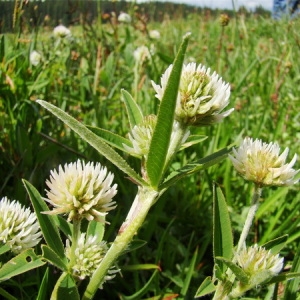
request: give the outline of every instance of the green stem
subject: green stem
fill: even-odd
[[[82,298],[84,300],[92,299],[101,283],[102,283],[106,274],[109,269],[124,250],[126,250],[129,244],[143,223],[148,212],[151,207],[156,201],[159,195],[158,192],[148,187],[139,187],[137,195],[125,221],[121,227],[118,235],[93,275]]]
[[[236,251],[237,253],[245,246],[245,242],[252,224],[254,218],[259,205],[259,201],[261,194],[262,188],[257,185],[255,185],[255,189],[252,200],[251,206],[248,213],[240,238],[238,244]]]
[[[80,236],[81,220],[78,220],[74,219],[73,224],[72,242],[71,247],[70,261],[69,264],[70,269],[74,266],[76,257],[75,256],[75,251],[77,248],[79,236]]]

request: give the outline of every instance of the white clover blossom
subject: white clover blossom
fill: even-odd
[[[280,156],[280,146],[276,143],[265,143],[258,139],[254,140],[252,138],[246,137],[238,149],[233,149],[233,155],[228,155],[238,173],[247,180],[252,181],[261,186],[289,186],[299,181],[293,178],[300,170],[294,170],[293,167],[297,159],[296,153],[290,163],[286,164],[285,163],[289,150],[287,147]]]
[[[151,55],[148,47],[144,45],[137,47],[133,54],[136,61],[142,64],[145,61],[150,59],[151,57]]]
[[[118,17],[118,21],[122,23],[131,23],[132,20],[130,15],[126,13],[122,12],[121,12]]]
[[[83,281],[86,277],[91,277],[103,259],[103,258],[108,250],[108,247],[105,241],[98,242],[98,236],[87,236],[82,232],[78,240],[74,255],[75,255],[74,263],[71,267],[74,276]],[[106,281],[112,279],[119,270],[116,270],[114,266],[109,269],[107,274],[104,278],[104,280],[101,285]],[[71,257],[72,253],[69,239],[67,240],[66,249],[66,255],[69,261],[73,261]]]
[[[33,247],[37,245],[41,239],[41,234],[39,224],[38,225],[36,214],[31,212],[29,208],[22,207],[20,203],[14,200],[12,202],[5,197],[0,200],[0,242],[4,243],[9,245],[11,249],[14,253],[19,253],[24,250]]]
[[[95,164],[91,162],[85,163],[79,160],[76,162],[64,165],[64,168],[60,165],[58,170],[51,170],[50,180],[45,181],[50,190],[46,192],[48,199],[44,199],[55,207],[52,211],[43,212],[49,214],[69,214],[68,220],[85,218],[88,220],[94,220],[102,222],[107,212],[115,208],[115,202],[111,201],[117,192],[117,184],[112,185],[114,174],[107,172],[107,168],[98,163]]]
[[[156,124],[157,118],[155,115],[150,115],[145,117],[143,122],[139,125],[135,125],[131,131],[128,135],[130,141],[133,147],[126,146],[128,145],[123,144],[123,146],[130,154],[139,158],[147,158],[152,138]],[[178,130],[179,124],[177,121],[174,121],[170,140],[171,140],[171,144]],[[191,132],[187,131],[182,138],[180,144],[183,144],[187,139],[190,133]]]
[[[155,39],[156,40],[160,39],[161,36],[159,31],[157,30],[150,30],[149,32],[149,36],[151,39]]]
[[[183,65],[180,81],[175,114],[176,119],[180,122],[187,125],[208,125],[220,122],[234,110],[233,108],[224,112],[221,111],[229,104],[230,88],[229,84],[224,82],[220,76],[214,71],[211,75],[211,70],[200,64],[198,66],[193,62]],[[164,94],[173,66],[174,65],[170,65],[162,76],[161,79],[161,85],[157,85],[152,80],[152,85],[156,92],[156,97],[161,101]]]
[[[42,59],[42,55],[38,52],[34,50],[30,53],[30,54],[29,58],[30,62],[33,66],[37,66],[41,63]]]
[[[237,253],[235,257],[239,266],[242,268],[249,277],[250,281],[250,284],[256,285],[267,279],[276,275],[282,270],[283,266],[284,259],[279,256],[279,254],[274,255],[271,251],[259,246],[256,243],[254,246],[246,247],[242,249],[239,253]]]
[[[132,145],[132,147],[126,146],[128,145],[123,144],[124,147],[130,154],[139,158],[146,157],[149,151],[149,149],[150,145],[157,119],[155,115],[149,115],[144,118],[143,122],[139,125],[135,125],[131,131],[128,135],[128,137]]]
[[[63,25],[59,25],[55,27],[53,31],[53,35],[57,38],[67,38],[72,36],[71,32],[68,28]]]

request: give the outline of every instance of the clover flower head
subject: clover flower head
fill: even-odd
[[[256,285],[276,275],[281,271],[283,267],[283,263],[284,259],[279,256],[279,254],[274,255],[271,251],[259,246],[256,244],[253,246],[243,248],[240,252],[236,254],[237,263],[245,272],[249,276],[251,285]]]
[[[160,39],[161,36],[159,31],[157,30],[150,30],[149,33],[149,37],[154,40],[156,40]]]
[[[37,66],[41,63],[42,59],[42,55],[38,52],[34,50],[34,51],[31,52],[29,58],[30,62],[33,66]]]
[[[128,135],[130,141],[132,145],[132,147],[126,146],[128,145],[123,144],[124,147],[130,154],[139,158],[146,157],[148,153],[150,145],[157,119],[155,115],[149,115],[144,118],[143,122],[139,125],[135,125],[131,131]]]
[[[91,277],[101,262],[103,258],[108,250],[108,247],[105,241],[98,242],[98,236],[87,236],[82,232],[78,240],[74,255],[75,255],[74,263],[71,267],[72,269],[73,275],[83,281],[86,277]],[[110,268],[101,285],[106,281],[111,279],[115,277],[115,273],[119,271],[113,267]],[[69,240],[67,240],[66,249],[66,255],[70,262],[71,260],[71,248]]]
[[[180,81],[175,112],[175,116],[178,121],[186,125],[210,125],[219,122],[233,111],[233,109],[224,112],[220,112],[229,104],[230,88],[229,84],[224,82],[215,71],[211,75],[211,70],[202,65],[192,62],[183,65]],[[162,76],[161,79],[161,85],[157,85],[152,81],[153,88],[156,92],[156,97],[161,101],[164,94],[173,66],[174,65],[170,65]]]
[[[47,192],[48,199],[44,199],[55,207],[52,211],[43,212],[49,214],[68,214],[68,220],[77,219],[79,220],[85,218],[88,220],[94,220],[102,222],[107,212],[115,208],[115,202],[111,201],[117,192],[117,184],[112,185],[113,179],[114,177],[112,173],[108,173],[106,167],[102,167],[100,163],[95,164],[91,162],[85,163],[79,160],[75,163],[65,164],[63,168],[60,164],[58,170],[51,170],[50,180],[45,181],[49,189]]]
[[[294,177],[300,170],[294,170],[293,167],[297,159],[296,153],[290,163],[285,164],[285,163],[289,150],[287,147],[280,156],[280,146],[276,143],[265,143],[258,139],[254,140],[252,138],[246,137],[238,149],[233,149],[233,155],[228,155],[238,173],[247,180],[252,181],[261,186],[289,186],[299,181],[294,179]]]
[[[72,36],[71,32],[68,28],[63,25],[59,25],[55,27],[53,31],[53,35],[57,38],[67,38]]]
[[[133,55],[135,59],[135,60],[141,64],[145,61],[150,59],[151,57],[150,51],[148,47],[144,45],[142,45],[135,49]]]
[[[126,13],[122,12],[121,12],[118,17],[118,21],[122,23],[131,23],[132,20],[130,15]]]
[[[4,243],[9,245],[12,251],[17,254],[26,249],[33,247],[37,245],[41,239],[41,234],[39,224],[38,225],[36,214],[31,212],[29,208],[22,207],[20,203],[14,200],[12,202],[5,197],[0,200],[0,242]]]

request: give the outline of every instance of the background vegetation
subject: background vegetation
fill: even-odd
[[[108,129],[125,136],[129,130],[119,91],[123,88],[131,93],[147,114],[157,111],[157,103],[150,81],[158,82],[162,73],[173,60],[183,35],[189,30],[192,34],[185,61],[196,61],[214,69],[232,86],[231,105],[236,111],[221,124],[213,127],[192,129],[197,133],[207,137],[202,143],[179,154],[174,168],[196,157],[202,157],[239,140],[241,136],[260,138],[267,142],[276,141],[283,147],[290,147],[290,155],[299,152],[300,126],[299,100],[300,90],[299,49],[300,45],[299,20],[289,21],[275,21],[264,15],[231,12],[229,26],[221,27],[219,20],[220,12],[168,4],[173,9],[163,9],[161,14],[151,13],[147,6],[136,6],[121,2],[86,2],[93,7],[95,15],[79,14],[84,2],[76,2],[75,11],[71,15],[65,14],[75,2],[59,1],[28,3],[18,1],[1,3],[1,8],[5,6],[1,29],[7,33],[0,35],[0,161],[1,195],[28,205],[29,201],[21,182],[22,177],[28,180],[43,194],[50,170],[62,164],[81,158],[94,161],[100,161],[114,171],[119,188],[117,198],[118,208],[108,216],[111,224],[108,228],[105,239],[111,241],[130,207],[135,191],[135,186],[59,121],[35,103],[35,99],[43,99],[55,104],[86,124]],[[211,224],[212,208],[212,186],[214,182],[221,187],[228,203],[236,237],[240,231],[253,186],[237,176],[229,161],[225,160],[222,164],[183,180],[164,195],[153,209],[136,239],[148,241],[142,248],[124,255],[118,262],[123,274],[104,286],[100,299],[137,299],[155,297],[151,299],[192,299],[199,285],[205,277],[212,274]],[[262,243],[285,234],[289,234],[288,245],[281,254],[285,257],[286,268],[290,268],[299,240],[299,216],[300,202],[299,185],[289,188],[277,188],[264,190],[262,203],[259,210],[250,243]],[[20,299],[34,299],[42,276],[42,269],[30,276],[21,276],[3,283],[2,287]],[[52,34],[53,27],[62,22],[70,28],[73,37],[57,43]],[[135,61],[134,51],[143,44],[151,49],[151,58],[143,61]],[[130,14],[133,21],[129,24],[118,23],[117,17],[121,10]],[[30,54],[34,49],[42,55],[42,62],[35,67],[30,61]],[[157,40],[150,39],[149,31],[154,29],[160,32],[161,38]],[[264,299],[264,292],[259,289],[250,295],[256,299]],[[138,168],[138,162],[130,158],[130,165]],[[39,13],[48,6],[50,14]],[[67,9],[61,9],[58,3],[65,3]],[[53,268],[53,278],[58,275]],[[157,272],[149,264],[156,265]],[[196,262],[192,265],[193,253]],[[139,291],[136,296],[128,297]],[[35,14],[37,18],[29,18]]]

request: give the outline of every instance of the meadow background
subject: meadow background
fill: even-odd
[[[299,58],[300,44],[299,19],[274,21],[262,8],[250,13],[242,8],[238,11],[212,11],[206,8],[194,8],[181,5],[152,3],[148,6],[123,2],[95,1],[90,12],[81,10],[80,2],[70,1],[67,10],[55,9],[48,2],[2,1],[0,5],[1,17],[0,52],[0,179],[0,196],[15,199],[28,206],[30,202],[21,181],[22,177],[28,180],[44,195],[45,181],[49,176],[49,171],[59,165],[82,158],[87,161],[99,161],[114,172],[119,191],[116,197],[117,209],[108,215],[109,226],[105,234],[106,241],[113,240],[132,203],[137,188],[126,177],[61,122],[38,105],[34,100],[43,99],[63,109],[85,124],[101,127],[126,136],[129,127],[120,93],[122,88],[131,93],[146,114],[155,113],[159,107],[150,80],[158,83],[163,72],[173,60],[185,32],[192,33],[185,60],[204,64],[219,73],[231,86],[231,105],[236,110],[221,124],[211,127],[193,128],[191,132],[205,136],[203,142],[180,153],[172,165],[174,169],[196,158],[200,158],[234,143],[238,144],[241,137],[250,136],[268,142],[278,142],[282,148],[290,147],[289,160],[295,152],[299,154],[300,126],[300,69]],[[153,208],[136,238],[147,242],[143,247],[125,254],[118,260],[122,273],[105,285],[100,299],[192,299],[201,282],[212,273],[212,187],[214,183],[221,187],[227,201],[236,239],[242,228],[253,187],[237,175],[228,158],[220,164],[184,179],[167,191]],[[285,267],[289,269],[299,244],[300,230],[300,197],[299,184],[292,187],[264,189],[261,203],[249,242],[261,244],[284,234],[289,234],[288,244],[280,254],[285,257]],[[28,275],[21,275],[0,285],[18,299],[34,299],[43,275],[42,267]],[[53,28],[61,23],[71,29],[72,37],[58,42],[53,36]],[[151,59],[136,60],[134,53],[137,48],[144,45],[151,50]],[[32,65],[29,58],[33,49],[43,55],[39,65]],[[132,17],[132,23],[120,23],[116,19],[122,10]],[[251,292],[247,297],[264,300],[266,291],[258,287],[257,291]],[[226,12],[230,18],[228,26],[221,26],[219,16]],[[160,31],[160,39],[150,39],[149,30]],[[140,162],[128,157],[129,164],[138,170]],[[54,12],[45,14],[41,7],[47,4]],[[53,285],[59,276],[53,267]],[[299,160],[294,169],[300,169]],[[283,291],[279,286],[278,295]]]

